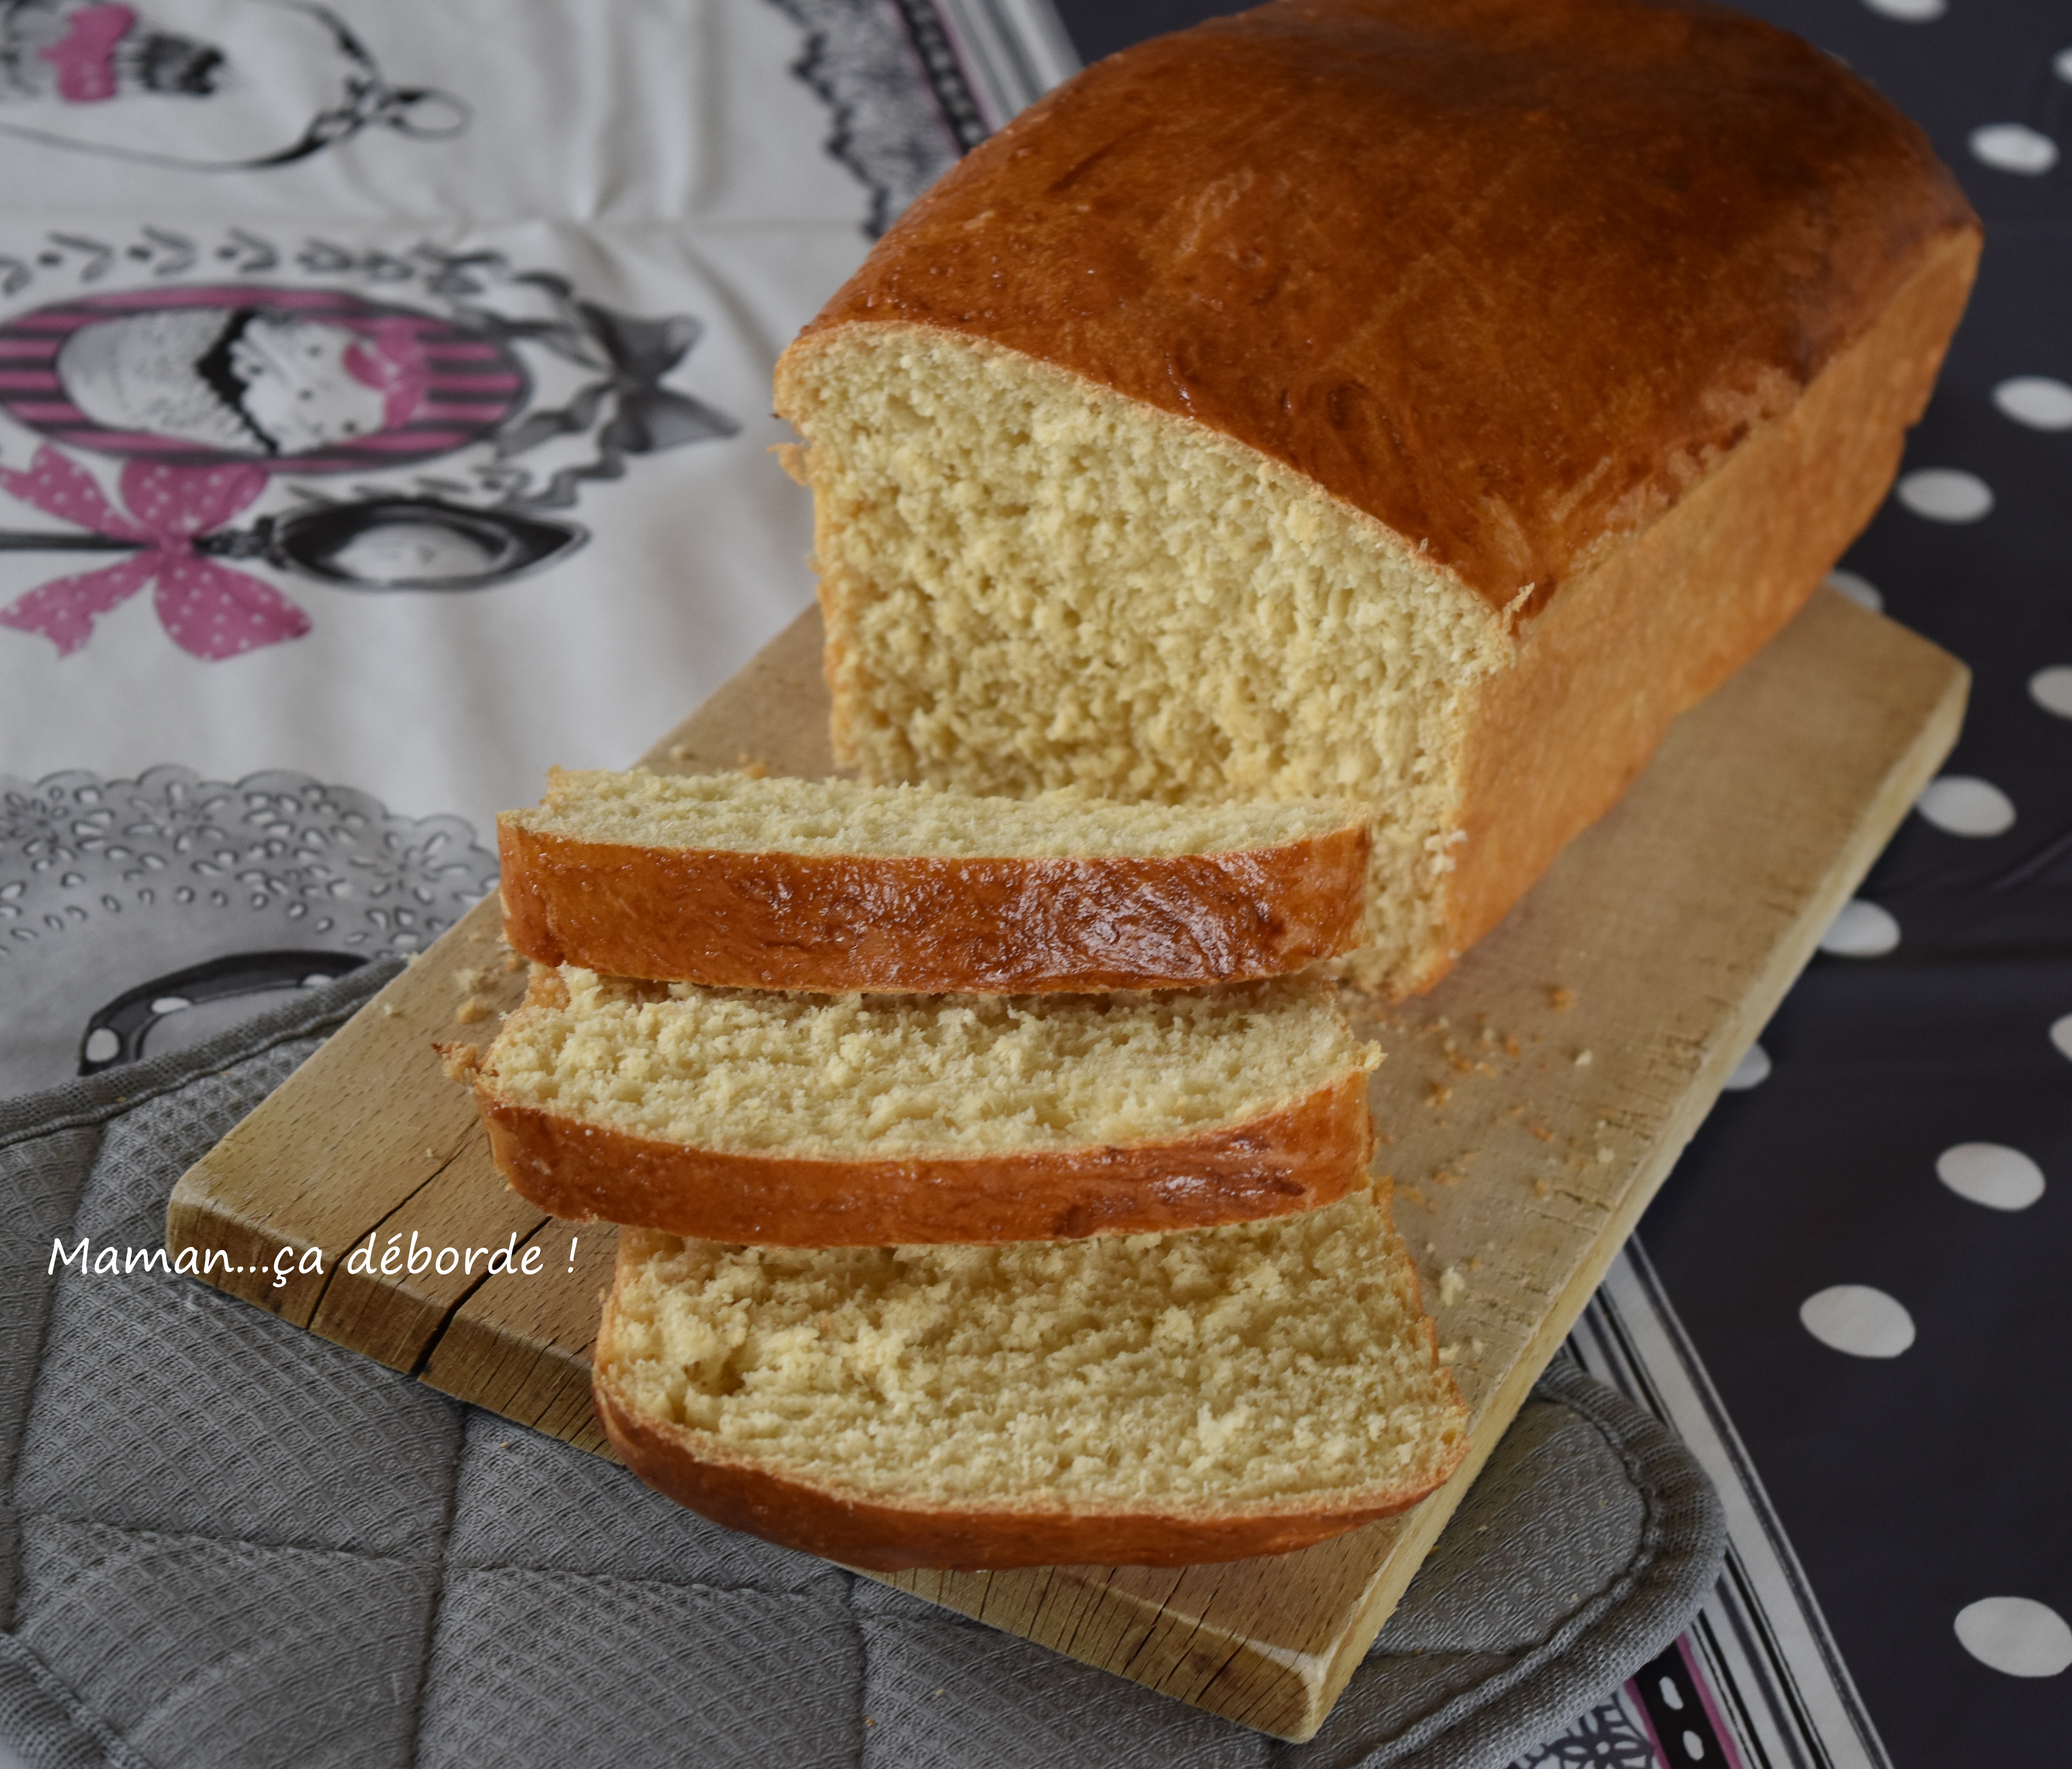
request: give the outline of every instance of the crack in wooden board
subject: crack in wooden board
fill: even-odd
[[[1955,737],[1968,679],[1961,665],[1922,639],[1826,590],[1747,668],[1680,720],[1649,770],[1430,996],[1396,1006],[1349,994],[1356,1020],[1389,1053],[1371,1093],[1397,1213],[1472,1413],[1473,1458],[1462,1476],[1407,1515],[1286,1557],[1185,1569],[1063,1567],[994,1574],[906,1572],[886,1582],[1271,1734],[1310,1737],[1721,1086]],[[506,970],[493,898],[448,932],[182,1180],[168,1211],[168,1245],[230,1250],[233,1266],[269,1265],[278,1250],[322,1249],[328,1273],[370,1233],[539,1248],[538,1275],[352,1277],[217,1274],[221,1287],[460,1397],[595,1451],[604,1448],[588,1406],[588,1359],[615,1237],[607,1227],[544,1220],[501,1188],[466,1091],[444,1077],[434,1040],[484,1043],[524,980]],[[818,617],[809,611],[645,758],[657,770],[830,773]]]

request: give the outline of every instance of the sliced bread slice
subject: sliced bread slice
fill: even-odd
[[[821,1246],[1004,1242],[1165,1230],[1281,1215],[1336,1201],[1359,1181],[1372,1146],[1364,1082],[1379,1053],[1355,1037],[1327,983],[1285,979],[1189,992],[1013,997],[786,995],[627,981],[571,969],[536,971],[525,1004],[507,1020],[474,1077],[497,1164],[520,1194],[560,1217],[603,1219],[728,1242]]]
[[[862,1567],[1000,1567],[1062,1563],[1181,1565],[1289,1551],[1407,1508],[1446,1480],[1467,1451],[1466,1410],[1438,1353],[1413,1266],[1381,1201],[1365,1188],[1328,1208],[1282,1220],[1177,1234],[979,1248],[774,1250],[625,1231],[594,1358],[594,1394],[604,1427],[624,1462],[650,1484],[725,1525]]]
[[[1351,950],[1362,938],[1370,841],[1366,811],[1327,799],[1198,807],[1112,803],[1057,793],[1026,801],[832,780],[555,771],[541,806],[498,819],[507,938],[532,959],[630,976],[770,989],[1013,993],[1188,986],[1279,975]]]

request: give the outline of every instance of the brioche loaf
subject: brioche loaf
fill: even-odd
[[[1427,987],[1631,782],[1677,714],[1722,680],[1790,618],[1881,499],[1964,302],[1979,248],[1976,220],[1921,133],[1835,60],[1765,24],[1692,0],[1284,0],[1139,46],[1092,67],[967,156],[906,213],[779,363],[777,404],[804,437],[786,464],[812,486],[837,755],[870,778],[1020,796],[1059,787],[1163,802],[1351,794],[1376,812],[1363,979],[1396,994]]]
[[[498,819],[507,938],[530,958],[634,977],[779,990],[1013,993],[1185,986],[1276,975],[1356,947],[1361,934],[1369,843],[1365,813],[1346,802],[1179,807],[1045,798],[1032,802],[834,781],[555,771],[541,807]]]
[[[1442,1482],[1466,1453],[1466,1409],[1437,1351],[1413,1268],[1381,1205],[1365,1188],[1330,1207],[1278,1221],[1181,1233],[981,1248],[906,1247],[817,1251],[743,1247],[627,1230],[594,1354],[593,1391],[611,1443],[640,1478],[722,1524],[862,1567],[997,1566],[1079,1562],[1174,1565],[1287,1551],[1407,1508]]]
[[[1379,1053],[1355,1040],[1327,983],[1284,980],[1178,993],[1027,997],[785,995],[631,982],[574,969],[536,971],[526,1003],[507,1020],[475,1075],[476,1095],[498,1166],[521,1195],[561,1218],[600,1218],[730,1242],[828,1246],[1004,1242],[1147,1232],[1277,1216],[1334,1201],[1359,1183],[1373,1145],[1364,1082]]]

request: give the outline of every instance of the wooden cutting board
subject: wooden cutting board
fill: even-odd
[[[1922,639],[1826,590],[1744,671],[1679,721],[1645,776],[1430,996],[1395,1008],[1355,995],[1355,1016],[1388,1052],[1371,1094],[1398,1212],[1474,1419],[1472,1459],[1455,1481],[1404,1517],[1285,1557],[1179,1570],[1071,1566],[998,1574],[906,1573],[891,1583],[1235,1720],[1292,1740],[1311,1737],[1463,1493],[1733,1069],[1957,735],[1968,679],[1963,666]],[[606,1455],[588,1401],[588,1355],[615,1244],[609,1228],[548,1220],[502,1185],[466,1090],[444,1078],[434,1040],[487,1042],[523,988],[491,899],[446,934],[181,1180],[169,1208],[168,1246],[228,1254],[221,1287],[460,1398]],[[830,772],[818,617],[809,612],[644,759],[663,771]],[[436,1249],[536,1249],[532,1274],[438,1270]],[[380,1275],[382,1252],[407,1262],[415,1239],[423,1270]],[[346,1269],[358,1246],[374,1250],[372,1275]],[[276,1284],[275,1264],[317,1266]]]

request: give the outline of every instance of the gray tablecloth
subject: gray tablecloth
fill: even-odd
[[[1533,1745],[1671,1641],[1718,1574],[1723,1525],[1710,1484],[1681,1446],[1631,1405],[1561,1361],[1540,1385],[1317,1740],[1288,1746],[815,1560],[723,1530],[649,1492],[621,1469],[438,1393],[184,1277],[53,1270],[52,1246],[154,1249],[176,1177],[313,1051],[393,967],[382,965],[323,988],[210,1044],[0,1105],[0,1734],[34,1765],[1203,1765],[1489,1769]]]

